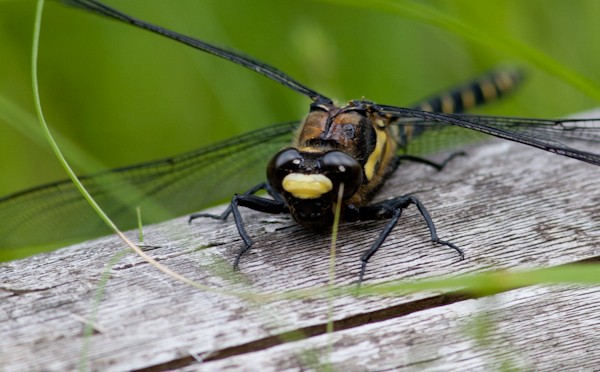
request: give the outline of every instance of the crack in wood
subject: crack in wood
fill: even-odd
[[[11,293],[11,295],[16,296],[27,294],[31,293],[40,292],[56,288],[57,286],[47,286],[49,287],[35,288],[30,289],[28,288],[21,288],[23,289],[16,288],[4,287],[0,287],[0,291]]]
[[[319,324],[297,329],[234,346],[179,358],[163,363],[135,370],[136,371],[150,372],[165,371],[188,366],[200,362],[205,363],[259,351],[283,344],[322,335],[327,332],[327,324]],[[408,315],[412,313],[449,305],[462,301],[476,299],[525,287],[523,286],[515,286],[505,290],[489,294],[475,294],[456,291],[417,300],[391,307],[349,317],[333,322],[333,331],[337,332]],[[586,264],[600,264],[600,256],[596,256],[559,266]]]
[[[475,296],[462,294],[457,292],[439,295],[395,306],[334,321],[333,328],[334,332],[340,331],[387,320],[412,313],[475,298]],[[251,342],[201,354],[198,357],[205,363],[243,354],[259,351],[285,343],[296,341],[325,334],[327,329],[327,324],[319,324],[305,327],[256,340]],[[198,363],[198,358],[191,355],[160,364],[136,370],[147,372],[165,371],[184,367],[194,363]]]

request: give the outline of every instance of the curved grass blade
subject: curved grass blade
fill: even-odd
[[[273,126],[245,134],[213,146],[167,159],[131,166],[89,176],[80,177],[81,182],[115,223],[125,229],[135,228],[136,224],[136,206],[143,208],[145,225],[190,213],[231,197],[236,192],[241,192],[263,180],[267,162],[272,154],[289,142],[298,122],[291,122]],[[98,219],[69,179],[14,194],[0,199],[0,220],[7,221],[0,226],[0,248],[13,248],[26,245],[42,245],[52,242],[57,246],[70,242],[105,235],[111,231]]]

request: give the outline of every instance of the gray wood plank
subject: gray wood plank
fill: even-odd
[[[131,253],[112,263],[108,262],[125,248],[115,237],[108,237],[0,266],[0,365],[7,370],[66,370],[76,368],[81,358],[94,370],[124,370],[149,367],[196,366],[192,354],[204,355],[230,348],[239,354],[280,342],[275,336],[298,328],[308,334],[326,323],[328,303],[323,299],[254,302],[228,295],[201,291],[170,279]],[[600,256],[600,173],[596,167],[515,144],[500,141],[470,149],[468,157],[456,159],[443,173],[418,164],[404,165],[383,190],[380,199],[415,191],[431,212],[441,237],[452,241],[465,250],[466,260],[456,263],[456,252],[428,243],[428,234],[423,221],[414,209],[408,209],[380,251],[372,258],[365,279],[370,283],[393,279],[415,279],[502,269],[546,267]],[[185,217],[145,228],[145,242],[151,255],[169,267],[194,280],[214,288],[272,293],[327,285],[330,236],[310,233],[295,225],[290,218],[243,211],[248,231],[257,244],[242,261],[239,272],[234,275],[229,267],[241,243],[232,222],[205,221],[188,225]],[[334,319],[368,322],[369,316],[381,316],[387,311],[412,312],[420,306],[433,307],[441,300],[430,293],[390,298],[341,297],[334,300]],[[336,284],[351,284],[357,280],[360,255],[382,230],[383,223],[346,224],[341,228],[336,255]],[[87,339],[83,335],[84,323],[93,319],[97,332]],[[111,275],[103,292],[99,291],[101,276],[106,269]],[[96,296],[101,299],[94,318]]]
[[[555,286],[551,287],[536,286],[511,291],[482,299],[465,301],[347,330],[281,345],[261,351],[201,364],[192,364],[183,371],[202,370],[247,370],[278,371],[317,369],[327,366],[337,371],[376,371],[393,370],[416,371],[487,371],[491,370],[582,371],[597,370],[600,365],[600,305],[600,287]]]

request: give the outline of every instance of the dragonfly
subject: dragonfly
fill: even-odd
[[[240,194],[233,196],[229,207],[220,215],[197,213],[191,215],[190,221],[205,218],[226,219],[232,214],[243,244],[234,261],[235,268],[254,243],[245,228],[239,206],[267,213],[288,213],[301,225],[313,230],[325,230],[331,227],[337,195],[342,197],[341,218],[347,222],[377,220],[388,221],[380,235],[362,255],[359,282],[363,279],[367,263],[399,221],[402,211],[412,205],[416,206],[427,226],[432,243],[452,248],[462,259],[463,251],[453,243],[438,237],[436,228],[424,204],[411,194],[378,203],[370,202],[401,161],[418,161],[442,170],[447,162],[435,163],[419,156],[436,151],[451,140],[456,146],[460,139],[476,133],[514,141],[600,166],[600,155],[580,146],[582,142],[593,145],[600,143],[600,119],[537,119],[461,114],[466,110],[504,95],[518,85],[521,74],[512,70],[494,71],[468,83],[407,108],[376,103],[361,99],[338,105],[331,99],[299,82],[276,68],[240,53],[137,19],[95,0],[60,0],[65,4],[99,14],[155,33],[242,66],[266,77],[308,98],[311,102],[306,119],[273,125],[182,155],[81,177],[81,181],[109,216],[124,229],[135,227],[137,206],[142,206],[145,222],[150,223],[193,212],[232,196],[232,189]],[[0,199],[0,247],[6,249],[54,243],[58,245],[106,234],[110,232],[94,214],[70,181],[60,181],[9,195]],[[255,195],[264,189],[270,198]],[[431,133],[444,133],[438,141]]]

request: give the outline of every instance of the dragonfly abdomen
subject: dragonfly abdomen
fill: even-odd
[[[413,106],[412,108],[433,112],[440,112],[448,114],[461,113],[483,104],[491,102],[515,90],[523,79],[523,75],[521,71],[516,69],[498,69],[481,76],[465,84],[443,93],[425,99],[421,102]]]
[[[410,108],[430,112],[439,112],[447,114],[455,114],[462,113],[478,106],[492,102],[512,92],[518,88],[523,79],[523,74],[521,70],[510,68],[501,68],[489,72],[464,84],[458,86],[441,93],[424,99]],[[431,127],[426,125],[412,125],[408,122],[398,126],[398,131],[397,135],[400,148],[405,148],[410,141],[427,131]]]

